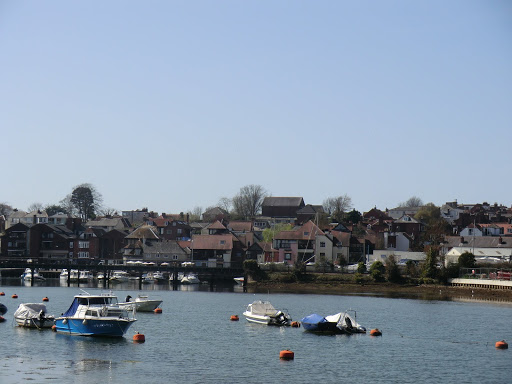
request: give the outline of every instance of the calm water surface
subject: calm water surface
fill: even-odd
[[[137,313],[138,320],[123,339],[103,339],[64,335],[51,332],[25,329],[14,326],[13,314],[20,302],[41,302],[43,297],[49,296],[48,312],[57,315],[67,310],[75,294],[80,293],[77,287],[60,287],[58,282],[46,281],[43,286],[21,286],[17,280],[3,278],[0,288],[6,295],[0,298],[0,302],[7,306],[6,321],[0,324],[1,339],[0,384],[27,382],[80,383],[232,383],[336,383],[345,381],[355,383],[502,383],[512,376],[512,350],[496,350],[494,343],[503,339],[512,343],[512,305],[507,303],[448,302],[374,297],[294,294],[258,294],[246,293],[230,288],[220,292],[207,292],[208,287],[195,287],[174,291],[167,285],[144,286],[144,293],[163,300],[163,314]],[[321,336],[305,333],[302,328],[260,326],[247,323],[242,315],[246,305],[256,299],[268,299],[278,308],[287,308],[295,321],[311,313],[330,315],[350,308],[357,310],[357,320],[368,329],[380,328],[384,336],[354,335]],[[135,297],[138,292],[136,284],[117,285],[114,290],[121,301],[128,294]],[[279,352],[284,349],[294,350],[295,359],[291,361],[279,360]],[[147,342],[140,344],[134,343],[131,338],[136,331],[144,334]],[[239,322],[230,322],[230,316],[236,314],[241,318]],[[87,287],[88,292],[99,292],[101,288]],[[18,299],[10,298],[16,292]]]

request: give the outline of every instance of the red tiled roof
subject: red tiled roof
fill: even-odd
[[[217,250],[231,250],[233,247],[233,236],[230,234],[226,234],[224,235],[194,235],[192,239],[193,240],[191,246],[193,249],[202,250],[216,249]]]

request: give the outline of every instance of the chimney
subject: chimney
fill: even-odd
[[[37,217],[34,213],[33,218],[33,224],[36,224],[37,222]]]
[[[186,218],[186,222],[189,223],[189,215],[187,212]]]
[[[464,238],[462,235],[460,238],[460,243],[463,244],[464,242]]]

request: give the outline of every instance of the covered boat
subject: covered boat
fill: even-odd
[[[45,305],[40,303],[21,303],[17,309],[14,314],[14,318],[17,325],[24,327],[41,329],[42,328],[51,328],[54,324],[55,317],[47,314],[47,310]]]
[[[349,334],[360,333],[365,333],[367,329],[356,322],[356,312],[349,309],[349,311],[337,313],[337,314],[324,317],[317,314],[312,314],[303,318],[301,323],[305,331],[320,333]],[[354,312],[354,317],[350,316],[347,312]]]
[[[4,315],[7,311],[7,307],[4,304],[0,303],[0,315]]]
[[[288,314],[286,310],[279,310],[275,308],[269,301],[264,301],[258,300],[248,305],[246,310],[243,314],[249,322],[268,325],[278,325],[276,326],[290,325],[292,320],[290,315]]]
[[[94,294],[84,293],[75,296],[73,301],[68,310],[59,317],[55,319],[56,331],[62,333],[87,336],[98,336],[121,337],[125,334],[128,329],[136,320],[134,317],[134,311],[130,312],[123,307],[118,305],[117,297],[111,294]]]
[[[138,295],[132,302],[132,298],[129,294],[126,298],[125,302],[119,303],[120,306],[125,307],[129,311],[134,309],[138,312],[151,312],[155,310],[163,301],[159,299],[151,299],[146,295]]]
[[[31,281],[33,277],[34,281],[42,281],[46,279],[41,275],[37,269],[32,270],[31,268],[26,268],[24,272],[20,277],[25,281]]]

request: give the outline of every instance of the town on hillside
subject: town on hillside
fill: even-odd
[[[362,214],[354,210],[335,217],[320,205],[305,204],[303,197],[265,197],[262,202],[260,213],[249,219],[231,218],[229,212],[219,207],[209,208],[199,217],[191,218],[189,214],[158,214],[147,209],[123,211],[121,215],[98,216],[93,219],[59,213],[49,215],[43,210],[28,212],[16,210],[0,217],[0,260],[36,260],[48,262],[66,262],[89,264],[101,263],[109,264],[150,263],[157,265],[176,263],[191,263],[199,267],[225,268],[242,265],[245,260],[256,260],[259,265],[292,265],[303,263],[309,266],[323,266],[335,270],[363,262],[367,265],[379,260],[384,263],[392,254],[398,264],[417,263],[424,261],[429,250],[433,249],[444,263],[457,263],[458,258],[467,251],[473,254],[477,263],[492,266],[512,260],[512,208],[489,203],[464,204],[448,202],[440,207],[431,204],[382,210],[374,208]]]

